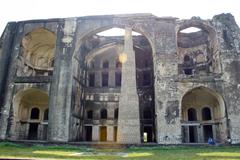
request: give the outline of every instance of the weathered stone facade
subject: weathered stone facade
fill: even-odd
[[[240,42],[240,30],[231,14],[222,14],[214,16],[212,20],[203,20],[197,17],[187,20],[181,20],[170,17],[159,17],[149,14],[95,16],[60,19],[36,20],[8,23],[0,40],[0,139],[19,140],[44,140],[52,142],[104,141],[127,144],[137,144],[147,142],[155,142],[159,144],[207,143],[209,136],[219,143],[240,143]],[[112,28],[121,28],[125,30],[125,36],[100,36],[98,33]],[[190,27],[197,27],[200,31],[188,33],[182,31]],[[132,31],[140,33],[140,35],[132,35]]]

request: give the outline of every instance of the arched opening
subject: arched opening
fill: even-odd
[[[100,119],[107,119],[107,110],[105,109],[101,109],[100,114]]]
[[[217,36],[216,37],[216,32],[213,28],[208,25],[203,21],[193,20],[183,22],[178,28],[177,31],[177,46],[178,46],[177,50],[179,58],[179,74],[188,76],[207,75],[214,73],[219,73],[221,68],[220,67]]]
[[[183,96],[182,101],[182,125],[183,143],[206,143],[209,138],[213,138],[215,142],[222,142],[227,138],[226,122],[225,109],[224,102],[222,98],[219,94],[215,92],[210,89],[203,87],[198,87],[189,91]]]
[[[193,60],[189,55],[185,55],[184,58],[183,66],[183,70],[185,75],[192,75],[193,73],[194,65]]]
[[[20,60],[23,65],[18,67],[18,71],[17,72],[18,76],[24,76],[45,75],[51,75],[52,73],[53,68],[54,64],[54,58],[56,42],[56,36],[54,33],[43,28],[38,28],[34,30],[25,35],[23,39],[22,38],[21,49]]]
[[[94,93],[93,100],[89,98],[83,107],[85,111],[91,108],[99,108],[96,106],[102,106],[107,109],[113,105],[118,107],[119,103],[119,94],[121,89],[122,77],[122,64],[127,57],[124,57],[122,53],[124,48],[124,29],[120,29],[123,33],[119,35],[115,32],[109,36],[99,32],[110,30],[114,26],[108,26],[101,28],[97,29],[88,33],[79,40],[77,45],[79,45],[78,49],[75,52],[73,58],[73,73],[74,79],[73,85],[78,86],[82,88],[84,94],[90,94]],[[146,92],[152,96],[150,97],[154,97],[153,63],[152,48],[152,44],[146,36],[142,34],[135,34],[134,32],[133,37],[133,47],[136,57],[136,67],[137,76],[136,74],[137,81],[138,92]],[[117,120],[112,124],[108,121],[101,121],[102,118],[100,110],[100,116],[96,116],[96,119],[99,120],[99,124],[93,124],[89,121],[86,122],[89,122],[81,127],[92,125],[94,129],[94,127],[101,125],[106,125],[107,127],[111,127],[114,125],[114,138],[117,134]],[[149,100],[142,97],[139,97],[142,99],[139,108],[143,108],[143,104],[147,104]],[[151,122],[145,122],[153,124],[152,127],[155,127],[152,119]],[[116,119],[116,111],[114,111],[114,119]],[[154,99],[152,98],[150,103],[154,103]],[[76,77],[80,77],[80,79],[75,81]],[[154,104],[151,104],[152,108],[154,108]],[[80,94],[78,98],[81,98]],[[95,80],[93,83],[93,78]]]
[[[194,108],[190,108],[189,110],[188,108],[188,121],[197,121],[197,114],[195,109]]]
[[[210,108],[206,107],[205,106],[202,110],[202,120],[211,120],[212,119],[211,112]]]
[[[42,90],[33,88],[32,88],[27,89],[22,91],[19,91],[14,97],[13,101],[14,115],[14,122],[11,128],[12,133],[15,139],[20,140],[28,139],[31,140],[46,140],[47,138],[47,129],[48,123],[46,122],[48,118],[48,94]]]
[[[38,108],[32,108],[30,116],[30,119],[39,119],[39,114],[40,112]]]

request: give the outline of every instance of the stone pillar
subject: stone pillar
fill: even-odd
[[[99,135],[99,127],[101,126],[95,125],[93,126],[92,127],[92,141],[99,141],[100,140]]]
[[[8,24],[3,34],[3,41],[2,52],[0,56],[0,94],[1,92],[0,99],[0,110],[1,108],[0,115],[0,139],[6,139],[8,134],[11,136],[10,131],[8,132],[8,126],[12,124],[8,122],[11,120],[10,115],[13,96],[14,90],[14,79],[16,74],[17,64],[17,56],[18,58],[21,43],[20,43],[23,36],[23,28],[24,24],[22,23],[17,24],[14,22],[12,23],[8,23]]]
[[[114,137],[113,133],[114,135],[114,130],[113,126],[107,126],[107,141],[113,142],[114,140],[113,135]]]
[[[76,19],[68,19],[62,22],[59,22],[57,38],[57,42],[55,54],[55,59],[54,68],[51,86],[49,104],[49,117],[48,136],[48,140],[51,141],[65,142],[69,141],[70,119],[71,106],[72,94],[72,64],[71,66],[72,60],[72,56],[74,48],[74,44],[76,25]]]
[[[136,144],[141,142],[140,139],[140,127],[139,106],[139,102],[136,85],[136,72],[135,57],[135,53],[133,49],[132,33],[132,29],[126,26],[125,31],[124,53],[125,55],[126,53],[127,58],[126,62],[122,64],[122,74],[121,91],[119,103],[119,108],[118,129],[117,140],[119,143],[130,144]]]

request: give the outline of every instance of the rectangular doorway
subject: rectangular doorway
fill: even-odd
[[[85,126],[85,137],[86,141],[92,141],[92,126]]]
[[[117,139],[117,126],[115,126],[114,129],[114,140],[116,143]]]
[[[142,140],[146,143],[147,142],[153,142],[153,127],[151,126],[144,126],[144,130],[143,137],[144,140]]]
[[[43,140],[47,140],[47,137],[48,125],[43,125]]]
[[[100,129],[100,141],[107,141],[107,127],[105,126],[101,126]]]
[[[31,140],[37,140],[38,138],[38,123],[31,123],[29,124],[28,139]]]
[[[204,142],[208,142],[209,137],[210,138],[214,139],[213,134],[212,125],[204,125],[203,127],[204,141]]]
[[[197,134],[198,136],[197,132],[198,134],[197,130],[197,126],[189,126],[189,142],[192,143],[198,143],[198,137]]]

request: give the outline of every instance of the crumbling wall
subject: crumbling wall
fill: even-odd
[[[213,17],[212,22],[216,29],[218,34],[218,39],[221,45],[220,50],[220,55],[222,70],[222,78],[224,85],[224,91],[223,95],[225,100],[227,113],[229,131],[231,139],[232,139],[232,143],[240,143],[240,129],[239,124],[240,120],[239,116],[240,112],[240,59],[240,30],[235,21],[233,16],[230,14],[221,14]]]
[[[157,126],[157,142],[161,144],[176,144],[181,143],[181,130],[179,112],[181,111],[179,110],[180,102],[179,103],[180,96],[177,92],[177,87],[176,78],[178,74],[177,58],[176,51],[177,53],[176,46],[176,38],[175,27],[176,23],[175,19],[170,18],[157,22],[156,26],[155,35],[156,39],[155,44],[156,42],[156,54],[154,58],[155,68],[154,67],[155,81],[155,107]]]

